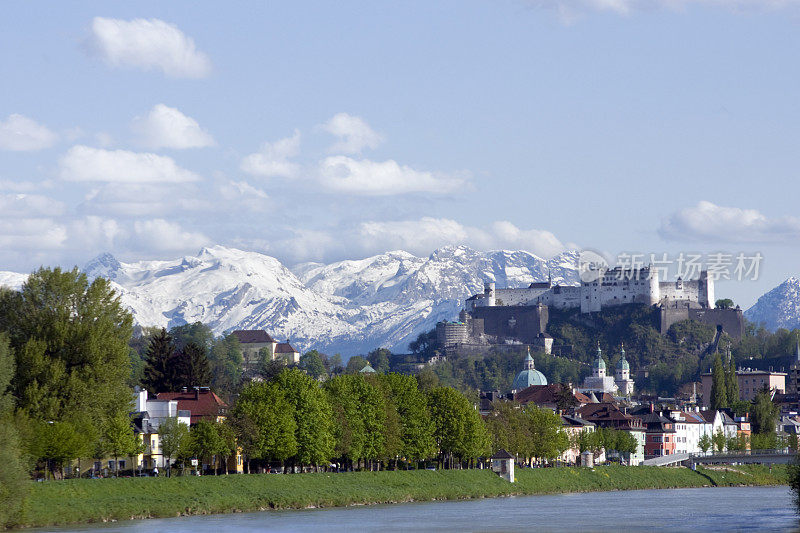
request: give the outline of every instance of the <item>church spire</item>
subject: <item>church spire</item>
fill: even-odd
[[[530,348],[528,345],[527,350],[527,355],[525,359],[524,368],[526,370],[535,370],[535,366],[533,357],[532,357],[530,352]]]

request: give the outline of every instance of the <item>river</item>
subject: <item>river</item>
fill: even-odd
[[[275,511],[132,521],[63,528],[40,529],[36,531],[76,531],[150,533],[165,531],[181,533],[206,533],[272,531],[356,532],[367,531],[396,532],[415,531],[590,531],[729,531],[734,530],[797,531],[799,523],[793,507],[791,491],[786,487],[735,487],[688,489],[648,490],[515,497],[475,500],[419,503],[285,511]]]

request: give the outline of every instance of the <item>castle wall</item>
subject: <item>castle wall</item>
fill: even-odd
[[[532,305],[538,303],[546,303],[541,300],[543,296],[550,291],[550,287],[546,288],[528,288],[498,289],[495,291],[496,299],[496,305],[511,306]]]
[[[499,306],[495,307],[478,307],[473,310],[474,319],[483,320],[483,332],[487,335],[495,336],[501,339],[512,338],[525,343],[534,343],[538,334],[544,332],[549,318],[546,306]]]
[[[674,302],[664,304],[661,309],[661,323],[660,328],[662,334],[666,333],[672,324],[685,320],[693,320],[716,327],[722,327],[723,331],[733,338],[741,338],[744,333],[744,322],[742,309],[713,309],[701,308],[697,303],[672,301]]]

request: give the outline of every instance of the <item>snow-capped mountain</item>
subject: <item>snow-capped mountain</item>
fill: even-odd
[[[434,327],[437,321],[456,318],[466,298],[483,290],[484,281],[494,280],[498,287],[519,287],[551,277],[555,283],[577,284],[576,252],[566,252],[547,261],[525,251],[502,251],[480,252],[464,247],[444,247],[424,259],[402,251],[389,252],[365,259],[343,261],[330,264],[306,263],[288,269],[276,259],[262,254],[217,246],[202,249],[197,255],[164,261],[120,262],[110,254],[103,254],[87,264],[83,270],[91,277],[101,276],[110,280],[139,325],[168,327],[198,321],[208,324],[218,334],[235,329],[264,329],[280,340],[288,339],[302,351],[314,347],[331,353],[356,354],[381,346],[403,351],[418,334]],[[24,280],[24,274],[0,273],[0,283],[18,287]]]
[[[773,331],[779,328],[793,329],[800,327],[800,280],[796,277],[791,277],[770,291],[760,297],[756,303],[743,314],[747,319],[758,324],[763,322],[768,329]]]

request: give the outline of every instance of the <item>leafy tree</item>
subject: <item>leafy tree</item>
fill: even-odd
[[[721,429],[714,433],[711,438],[714,450],[717,452],[721,452],[725,450],[725,447],[727,443],[727,439]]]
[[[416,376],[419,390],[426,393],[440,386],[440,380],[437,374],[428,366],[425,366]]]
[[[315,379],[326,374],[326,371],[322,356],[317,350],[311,350],[300,356],[299,366]]]
[[[721,309],[729,309],[733,308],[734,304],[734,302],[730,299],[725,298],[727,299],[718,299],[715,303],[715,307]]]
[[[237,337],[231,333],[214,341],[208,357],[212,373],[211,385],[216,392],[227,398],[238,391],[241,382],[244,360],[242,350]]]
[[[725,371],[719,353],[715,353],[712,374],[712,382],[710,404],[712,409],[717,410],[723,409],[728,406],[728,402]]]
[[[208,420],[201,420],[193,426],[190,432],[190,449],[201,463],[206,458],[210,459],[210,464],[214,464],[216,456],[224,451],[225,443],[222,437],[219,433],[218,428],[216,423]],[[214,471],[216,475],[216,467]]]
[[[552,411],[540,408],[531,403],[525,407],[524,414],[528,423],[531,439],[531,456],[539,459],[552,460],[556,458],[569,447],[569,439],[563,429],[560,416]]]
[[[263,349],[258,353],[261,358],[258,369],[259,374],[265,381],[271,381],[284,371],[288,367],[284,358],[272,359],[269,350]]]
[[[175,390],[174,367],[174,345],[171,337],[163,327],[160,331],[151,338],[146,351],[143,384],[146,389],[152,394],[156,394],[159,392],[169,392]]]
[[[434,355],[435,351],[439,348],[437,339],[435,329],[430,330],[430,331],[419,334],[417,338],[409,344],[409,349],[412,353],[429,358]]]
[[[119,413],[106,420],[102,433],[102,442],[103,450],[111,455],[115,460],[115,471],[119,473],[119,457],[123,457],[133,455],[137,448],[138,443],[133,431],[130,419],[126,413]]]
[[[333,435],[333,422],[331,408],[325,393],[321,390],[317,381],[298,369],[286,369],[275,380],[285,393],[287,399],[294,409],[296,428],[297,453],[295,457],[300,464],[311,465],[318,465],[326,462],[333,456],[335,443]]]
[[[98,278],[91,282],[76,268],[70,271],[42,268],[32,274],[18,293],[0,292],[0,330],[7,332],[17,359],[13,388],[17,406],[33,418],[41,420],[65,420],[80,415],[101,422],[119,412],[126,412],[130,399],[130,390],[126,385],[129,369],[128,344],[132,330],[132,316],[122,306],[107,280]]]
[[[787,442],[788,446],[790,450],[796,453],[798,450],[798,445],[799,443],[797,434],[791,433],[793,434],[789,434]]]
[[[500,449],[504,449],[513,455],[519,457],[529,457],[533,455],[529,425],[523,412],[516,403],[504,401],[498,401],[493,404],[492,411],[486,420],[487,428],[492,440],[492,451],[496,452]]]
[[[352,356],[348,361],[346,368],[346,374],[356,374],[360,372],[368,363],[363,357],[359,356]]]
[[[235,431],[233,426],[225,422],[219,422],[216,424],[221,443],[218,453],[224,466],[225,475],[228,475],[228,460],[231,456],[235,456],[237,452],[237,443]]]
[[[10,527],[16,524],[28,493],[29,485],[23,461],[21,444],[12,416],[14,400],[9,389],[14,372],[14,357],[9,344],[8,337],[0,332],[0,466],[0,528]]]
[[[771,392],[765,385],[757,394],[753,401],[751,418],[753,433],[760,434],[775,434],[776,428],[776,424],[779,412],[778,406],[773,403],[771,396]]]
[[[174,327],[170,329],[170,334],[174,340],[175,345],[177,350],[181,350],[189,344],[194,344],[202,348],[207,352],[210,351],[215,341],[213,332],[209,326],[198,321],[194,323]]]
[[[699,439],[698,444],[703,453],[707,453],[709,449],[711,449],[713,445],[712,439],[708,434],[704,433]]]
[[[188,342],[175,357],[175,385],[179,387],[210,386],[212,379],[210,364],[204,348],[192,342]]]
[[[391,373],[379,377],[389,390],[390,401],[395,407],[399,417],[401,442],[400,455],[412,461],[419,461],[431,456],[435,451],[435,445],[433,437],[433,425],[428,412],[425,396],[418,386],[417,380],[413,376]]]
[[[377,373],[384,374],[390,371],[390,363],[391,351],[385,348],[379,348],[370,352],[367,356],[367,360]]]
[[[296,455],[298,450],[295,405],[288,400],[286,390],[274,382],[253,382],[246,386],[242,391],[233,410],[232,424],[248,458],[252,458],[283,462]]]
[[[184,423],[179,421],[177,417],[170,417],[163,420],[158,427],[158,431],[162,453],[167,461],[167,475],[171,477],[171,471],[172,459],[180,455],[188,445],[189,427]]]
[[[49,422],[37,421],[35,427],[34,442],[31,443],[31,450],[36,457],[45,461],[47,470],[55,477],[56,471],[62,472],[63,466],[68,464],[73,460],[85,454],[91,445],[75,424],[64,421]]]
[[[342,360],[341,354],[337,353],[327,359],[327,370],[329,374],[340,374],[344,372],[344,366]]]
[[[432,390],[427,394],[428,400],[428,407],[434,427],[434,437],[445,464],[452,468],[453,458],[468,459],[474,459],[488,452],[490,447],[491,443],[486,427],[479,414],[462,394],[449,387],[440,387]]]

